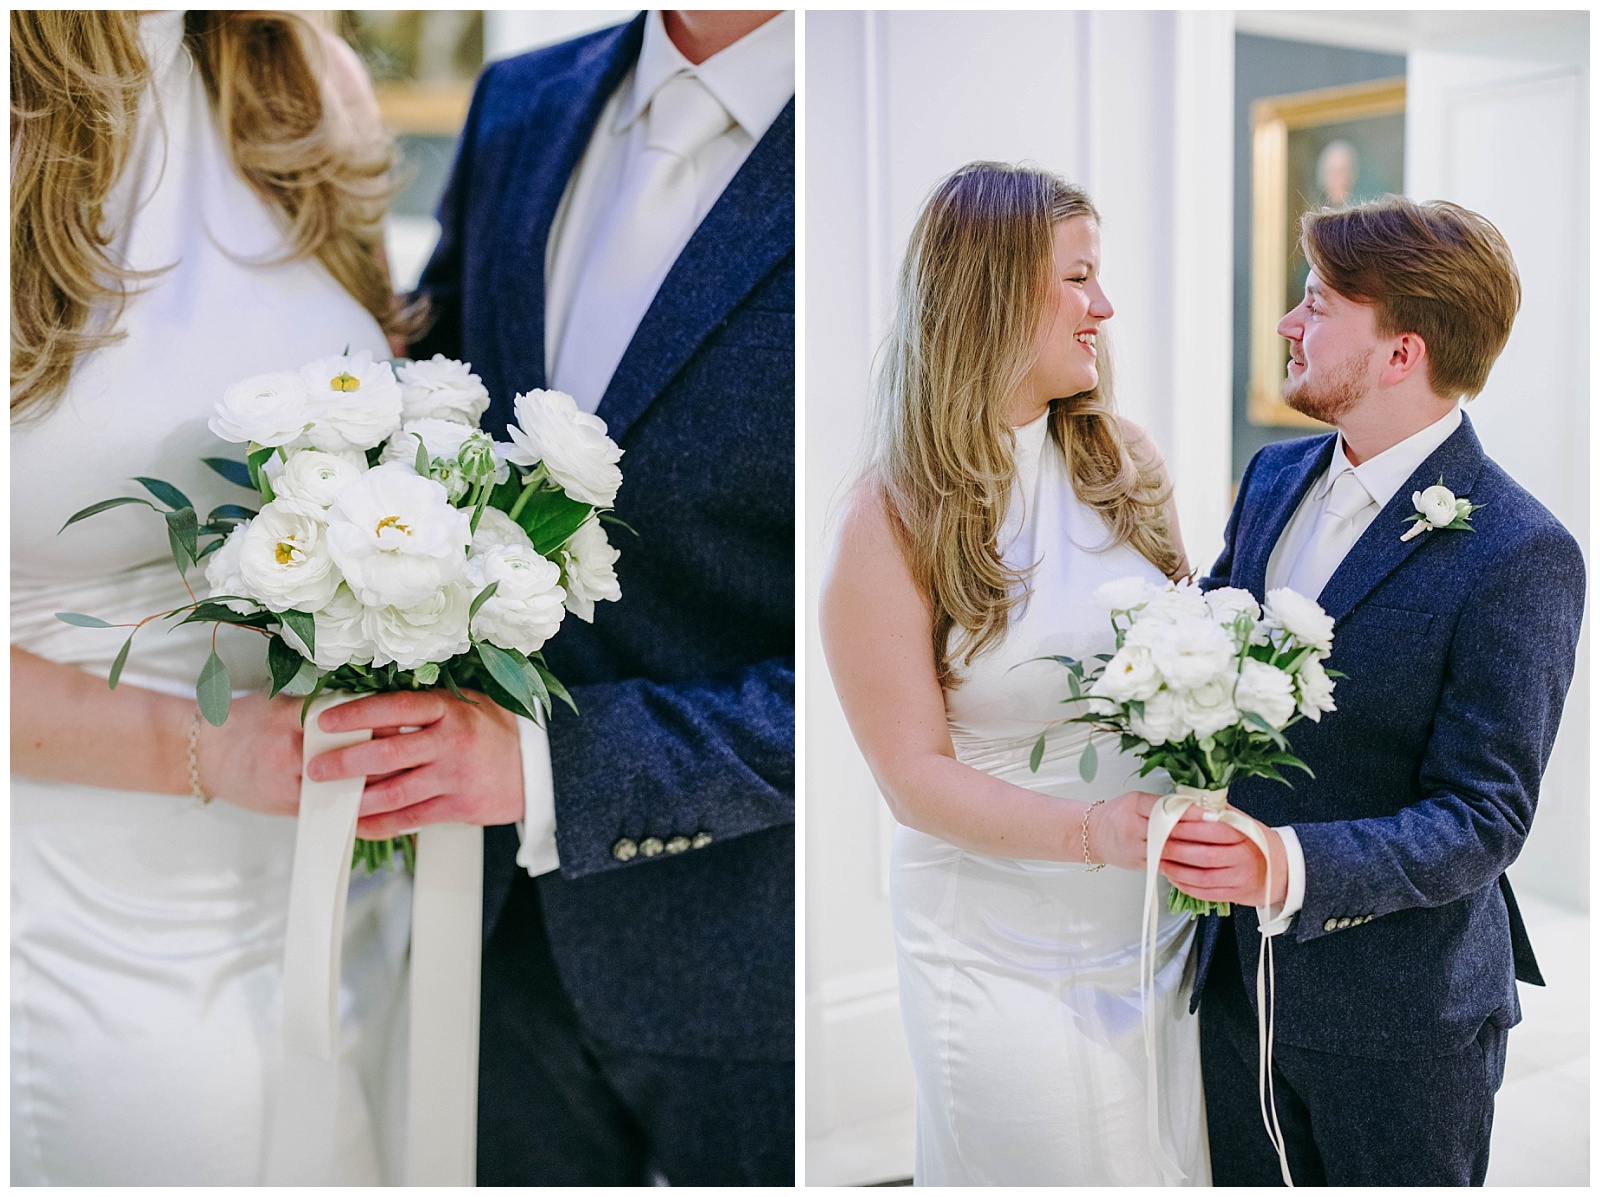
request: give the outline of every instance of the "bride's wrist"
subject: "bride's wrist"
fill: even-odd
[[[1079,829],[1079,847],[1083,862],[1091,871],[1105,867],[1106,859],[1100,848],[1100,822],[1103,812],[1098,809],[1104,805],[1104,798],[1088,804],[1084,809]]]

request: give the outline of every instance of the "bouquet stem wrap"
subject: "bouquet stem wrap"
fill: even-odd
[[[1267,906],[1273,886],[1270,851],[1261,825],[1227,805],[1228,789],[1205,790],[1179,785],[1151,811],[1147,844],[1147,867],[1141,931],[1140,975],[1143,1028],[1147,1059],[1147,1132],[1151,1148],[1164,1174],[1171,1180],[1184,1180],[1184,1173],[1169,1159],[1161,1140],[1154,1010],[1155,945],[1159,908],[1155,899],[1161,852],[1177,822],[1190,806],[1202,806],[1204,818],[1234,827],[1260,849],[1267,863],[1263,907]],[[1284,1141],[1276,1114],[1271,1075],[1274,985],[1271,936],[1263,934],[1256,979],[1259,1053],[1258,1062],[1258,1093],[1263,1120],[1278,1157],[1285,1185],[1294,1188],[1287,1162]]]
[[[482,828],[451,824],[424,828],[419,834],[414,888],[405,1176],[405,1184],[471,1186],[475,1181],[476,1092],[482,867]],[[335,1174],[339,1097],[339,991],[343,926],[355,829],[365,778],[320,782],[303,779],[285,945],[283,991],[284,1067],[267,1146],[265,1185],[319,1185]],[[329,734],[317,727],[320,713],[355,696],[333,694],[314,701],[304,727],[304,760],[370,738],[369,731]]]

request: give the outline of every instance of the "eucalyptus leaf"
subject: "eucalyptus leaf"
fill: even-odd
[[[232,459],[213,457],[202,458],[203,463],[229,482],[246,489],[254,489],[249,468],[246,464]]]
[[[158,479],[136,476],[133,480],[139,483],[159,500],[172,509],[193,508],[193,504],[185,494],[170,484]]]
[[[1029,756],[1029,767],[1031,772],[1037,772],[1043,757],[1046,741],[1045,735],[1041,734],[1034,744]]]
[[[313,659],[315,650],[315,620],[312,614],[296,610],[290,610],[280,613],[279,617],[282,625],[293,633],[303,646],[302,655]]]
[[[137,628],[135,632],[131,633],[120,649],[114,660],[107,678],[108,688],[114,690],[118,683],[129,653]]]
[[[306,659],[279,636],[273,636],[268,640],[267,659],[272,681],[269,697],[274,696],[296,676]]]
[[[136,497],[119,497],[98,502],[75,513],[64,523],[58,533],[74,523],[98,513],[118,507],[131,504],[140,504],[157,511],[154,505],[147,500]]]
[[[200,673],[196,689],[196,695],[200,711],[204,718],[214,726],[220,726],[226,721],[231,703],[231,685],[226,665],[213,649],[209,655]]]
[[[74,612],[58,612],[55,617],[61,621],[72,625],[89,628],[108,628],[114,625],[97,617]]]
[[[198,521],[194,508],[187,506],[165,513],[173,559],[182,574],[190,565],[198,560]]]
[[[1096,775],[1098,767],[1098,754],[1096,746],[1091,738],[1086,744],[1079,761],[1079,770],[1081,779],[1086,782],[1092,782]]]
[[[533,665],[543,680],[550,694],[562,702],[576,715],[579,712],[575,702],[566,688],[544,664],[542,660],[532,660]]]
[[[524,706],[531,717],[535,714],[535,699],[522,668],[520,654],[513,654],[486,642],[478,641],[474,646],[481,661],[492,678],[513,698]]]

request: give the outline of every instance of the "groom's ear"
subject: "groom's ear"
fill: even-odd
[[[1380,375],[1380,383],[1389,386],[1397,385],[1413,377],[1428,379],[1427,366],[1427,347],[1421,336],[1413,332],[1402,332],[1390,339],[1386,347],[1390,355]]]

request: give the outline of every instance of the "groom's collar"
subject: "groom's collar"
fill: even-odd
[[[754,141],[761,140],[795,92],[795,43],[793,11],[779,14],[702,63],[694,65],[675,47],[666,31],[661,11],[649,11],[645,21],[641,50],[627,98],[620,107],[613,130],[621,133],[641,118],[658,88],[677,73],[693,73]]]
[[[1382,452],[1357,465],[1352,465],[1345,453],[1343,434],[1336,437],[1331,462],[1325,475],[1313,490],[1313,497],[1320,497],[1326,493],[1335,478],[1346,470],[1353,470],[1367,492],[1380,508],[1388,503],[1424,461],[1456,431],[1464,418],[1458,401],[1444,416]]]

